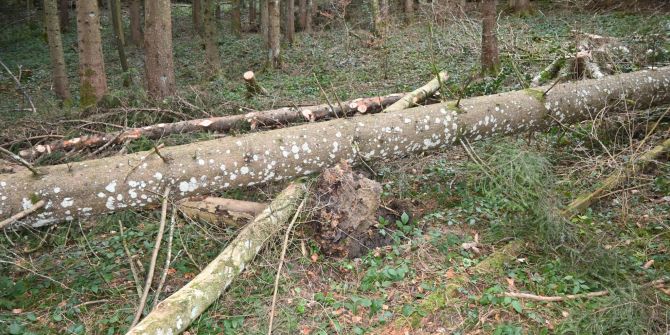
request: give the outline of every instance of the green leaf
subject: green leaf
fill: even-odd
[[[401,312],[405,317],[408,317],[412,315],[416,310],[416,309],[414,306],[405,304],[406,305],[403,305]]]
[[[511,303],[511,305],[517,313],[522,313],[522,307],[519,301],[517,300],[513,300]]]
[[[409,220],[409,216],[406,212],[403,212],[402,216],[401,214],[401,220],[403,224],[408,224]]]
[[[8,328],[9,334],[15,335],[22,334],[23,332],[23,326],[17,323],[12,323]]]

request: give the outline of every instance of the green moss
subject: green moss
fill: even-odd
[[[535,89],[529,88],[522,91],[524,92],[524,93],[536,99],[540,102],[544,103],[545,101],[545,96],[543,91]]]
[[[85,108],[96,104],[97,98],[95,94],[95,90],[89,81],[85,79],[82,83],[80,89],[80,107]]]

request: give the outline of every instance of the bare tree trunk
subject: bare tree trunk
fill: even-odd
[[[293,44],[294,40],[295,30],[295,0],[285,0],[287,5],[286,6],[286,38],[289,44]]]
[[[280,0],[267,0],[268,4],[268,34],[269,38],[268,65],[276,69],[281,68],[280,41]]]
[[[313,0],[306,0],[307,2],[307,11],[306,15],[304,31],[308,33],[312,33],[312,26],[313,18],[315,10]]]
[[[536,89],[530,89],[462,100],[458,108],[449,102],[388,113],[347,118],[219,139],[160,149],[160,157],[155,150],[133,154],[45,167],[40,168],[43,175],[36,179],[28,169],[12,174],[0,174],[0,217],[5,218],[32,207],[32,203],[43,199],[47,204],[41,209],[21,221],[34,227],[131,208],[138,209],[155,206],[166,186],[175,187],[174,200],[273,181],[283,180],[318,172],[343,160],[358,164],[363,160],[395,159],[457,145],[463,139],[475,141],[487,138],[544,130],[554,126],[571,124],[592,118],[595,113],[607,114],[662,105],[670,102],[670,66],[656,69],[610,76],[597,80],[587,80]]]
[[[111,14],[111,18],[114,34],[116,35],[116,39],[120,41],[122,46],[126,45],[125,44],[125,35],[123,27],[123,23],[121,13],[121,7],[120,0],[110,0],[109,6]]]
[[[218,28],[215,17],[215,9],[218,5],[217,0],[203,0],[204,10],[204,29],[205,51],[206,61],[207,67],[211,70],[210,74],[215,76],[219,74],[221,69],[220,55],[218,45],[217,26]]]
[[[413,16],[413,0],[403,0],[404,10],[404,14],[405,22],[407,23],[411,23]]]
[[[509,2],[510,7],[514,12],[515,13],[519,15],[528,15],[530,12],[530,1],[528,0],[510,0],[510,4]]]
[[[176,90],[176,86],[174,73],[172,39],[171,5],[169,0],[153,0],[145,2],[145,62],[147,83],[149,96],[155,99],[161,99],[173,95]]]
[[[56,0],[44,0],[44,9],[45,23],[49,45],[50,55],[52,67],[52,73],[55,93],[60,99],[65,100],[70,98],[69,85],[64,57],[63,48],[61,37],[61,33],[59,25],[59,19]]]
[[[140,48],[143,47],[143,34],[142,29],[141,16],[142,0],[131,0],[130,5],[130,16],[131,38],[131,42],[136,46]]]
[[[486,75],[496,75],[500,68],[498,45],[496,31],[496,23],[497,17],[496,12],[497,4],[497,0],[483,0],[482,7],[482,42],[481,61],[482,73]]]
[[[249,25],[252,31],[255,31],[257,27],[258,23],[257,21],[257,17],[256,0],[249,0]]]
[[[100,29],[100,19],[97,1],[81,0],[77,0],[77,23],[79,58],[80,96],[80,105],[83,107],[90,106],[96,103],[107,92],[107,84],[102,49]]]
[[[254,258],[271,237],[287,226],[298,209],[305,192],[305,187],[300,184],[291,184],[278,195],[275,200],[248,225],[237,236],[205,269],[182,288],[163,301],[137,325],[128,331],[125,335],[164,334],[179,334],[183,331],[205,311],[215,300],[219,298],[232,282]]]
[[[60,23],[59,21],[61,32],[65,32],[69,30],[70,21],[69,14],[69,0],[58,0],[58,7],[59,17]]]
[[[264,49],[269,49],[269,13],[268,8],[269,10],[268,4],[269,0],[259,0],[260,14],[260,32],[263,38],[264,44]]]
[[[380,9],[379,0],[369,0],[370,10],[371,14],[372,28],[372,32],[375,37],[382,37],[384,33],[383,24],[383,20]]]
[[[380,0],[380,11],[381,19],[384,20],[388,20],[389,16],[389,5],[388,0]]]
[[[231,3],[232,7],[231,12],[231,28],[235,36],[240,37],[241,35],[241,1],[243,0],[232,0]]]
[[[121,9],[120,0],[111,0],[109,5],[111,13],[113,26],[114,35],[116,42],[117,50],[119,57],[121,67],[124,74],[127,73],[129,69],[124,47],[124,36],[123,25],[121,15]],[[124,75],[123,84],[124,88],[130,86],[130,79],[128,76]]]
[[[194,29],[195,30],[197,34],[202,35],[203,31],[202,14],[202,10],[201,5],[203,0],[193,0],[192,5],[192,17]]]
[[[306,24],[307,8],[307,0],[299,0],[299,4],[298,13],[299,13],[298,22],[300,29],[304,31],[305,29]]]

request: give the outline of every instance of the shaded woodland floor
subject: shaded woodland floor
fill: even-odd
[[[670,329],[670,295],[648,283],[670,275],[670,166],[666,157],[631,179],[626,186],[603,197],[594,208],[564,224],[554,218],[560,208],[626,162],[628,157],[668,137],[670,126],[663,109],[627,113],[541,134],[481,142],[473,146],[482,163],[474,164],[462,147],[392,163],[373,163],[363,172],[384,185],[384,202],[403,201],[412,219],[388,230],[395,243],[356,260],[334,260],[324,257],[309,237],[308,227],[299,226],[288,250],[276,314],[276,334],[666,334]],[[6,73],[0,74],[0,144],[15,151],[26,147],[26,138],[41,136],[72,136],[124,126],[137,126],[207,115],[223,115],[282,106],[302,105],[408,91],[426,82],[436,71],[447,70],[451,76],[442,95],[452,99],[523,89],[536,73],[560,55],[575,51],[573,30],[619,38],[632,52],[616,62],[618,72],[634,71],[650,65],[667,65],[670,60],[670,12],[576,12],[540,5],[531,17],[499,16],[499,31],[502,71],[498,76],[465,83],[479,68],[480,24],[473,9],[470,19],[449,18],[444,24],[435,24],[426,13],[405,28],[398,18],[383,41],[371,41],[362,24],[335,22],[309,36],[299,33],[295,46],[285,48],[283,70],[263,70],[265,52],[258,34],[244,34],[239,40],[224,30],[220,43],[225,75],[213,79],[204,66],[204,53],[192,29],[189,6],[173,6],[175,60],[179,97],[151,105],[143,94],[141,53],[129,47],[132,86],[125,89],[115,50],[105,48],[107,74],[112,91],[99,110],[80,111],[75,104],[61,106],[51,91],[48,53],[41,26],[21,21],[5,28],[0,40],[0,55],[10,68],[28,70],[21,81],[35,101],[39,114],[13,110],[27,108]],[[0,235],[0,331],[13,334],[82,333],[122,334],[131,322],[138,298],[129,262],[147,265],[158,224],[158,213],[127,211],[91,220]],[[190,327],[189,334],[265,334],[281,244],[279,240],[262,252],[231,288]],[[177,223],[164,297],[180,288],[223,249],[239,228],[181,221]],[[609,290],[603,297],[548,303],[499,297],[502,292],[515,290],[550,296]],[[194,134],[134,142],[126,151],[148,150],[159,142],[173,145],[211,138],[216,134]],[[224,197],[267,201],[283,185],[271,185],[227,192]],[[74,25],[63,38],[73,93],[77,91]],[[241,73],[256,70],[258,80],[272,95],[247,99]],[[492,261],[487,257],[516,238],[524,246],[509,258]],[[70,155],[46,155],[37,164],[51,164],[83,159],[87,152]],[[110,23],[103,17],[103,40],[110,41]],[[472,271],[483,262],[492,262],[489,272]],[[640,146],[641,141],[659,119],[657,130]],[[446,295],[453,281],[459,284],[454,296]],[[462,246],[477,240],[477,250]],[[124,239],[119,232],[119,220],[125,227]],[[120,147],[101,154],[116,154]],[[161,253],[159,273],[165,260]],[[132,257],[126,255],[124,240]]]

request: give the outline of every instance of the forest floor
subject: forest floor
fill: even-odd
[[[290,244],[280,284],[275,334],[667,334],[670,329],[670,290],[648,284],[670,276],[670,165],[665,158],[631,178],[626,186],[602,197],[594,207],[568,221],[559,217],[560,208],[623,165],[634,154],[669,136],[669,119],[657,116],[666,109],[636,111],[545,133],[473,144],[481,163],[473,163],[462,147],[391,163],[371,162],[367,174],[383,185],[383,202],[404,201],[411,219],[388,225],[394,244],[353,260],[334,260],[322,255],[304,227],[299,225]],[[192,29],[189,6],[177,5],[173,8],[175,65],[180,96],[149,106],[142,87],[142,60],[139,51],[129,47],[132,87],[122,88],[123,77],[114,48],[104,45],[110,95],[98,110],[80,111],[76,103],[60,104],[50,90],[50,71],[47,47],[40,24],[21,21],[5,28],[0,40],[0,58],[12,69],[23,68],[22,83],[34,100],[38,113],[14,110],[28,108],[6,73],[0,74],[0,144],[15,151],[26,147],[26,139],[35,136],[75,136],[93,130],[115,130],[114,124],[138,126],[181,119],[325,102],[324,96],[340,100],[408,91],[426,82],[438,69],[451,74],[442,95],[449,98],[490,94],[525,88],[530,79],[560,54],[575,52],[574,30],[619,38],[631,51],[628,58],[617,63],[619,73],[670,62],[670,12],[571,11],[541,6],[530,16],[522,18],[503,14],[498,18],[502,69],[498,76],[463,85],[478,68],[480,31],[478,19],[450,19],[438,26],[425,14],[406,27],[395,21],[382,41],[368,39],[362,25],[334,22],[310,35],[299,33],[295,45],[284,47],[284,69],[263,71],[265,52],[258,34],[244,34],[239,40],[226,31],[220,41],[224,75],[213,79],[204,66],[204,52]],[[119,334],[128,329],[139,300],[129,263],[148,264],[159,220],[157,213],[126,211],[86,221],[76,221],[47,228],[5,232],[0,237],[0,333],[21,334]],[[190,334],[265,334],[281,245],[278,238],[186,332]],[[178,220],[175,230],[171,262],[162,298],[179,289],[223,249],[239,228]],[[553,302],[500,297],[503,292],[516,291],[548,296],[586,293],[607,290],[604,296]],[[75,24],[63,38],[73,94],[76,102],[77,80]],[[224,197],[268,201],[283,185],[271,185],[227,192]],[[271,96],[246,99],[241,73],[252,69]],[[212,138],[214,134],[173,135],[158,142],[172,145]],[[51,164],[83,159],[84,153],[73,155],[47,155],[35,164]],[[130,152],[151,149],[157,142],[141,139],[126,149]],[[111,41],[108,20],[103,16],[103,41]],[[93,123],[87,118],[109,111],[113,112]],[[658,119],[657,132],[642,142]],[[119,221],[126,227],[124,236],[119,233]],[[163,272],[163,251],[157,263]],[[125,254],[124,243],[128,245],[132,260]]]

